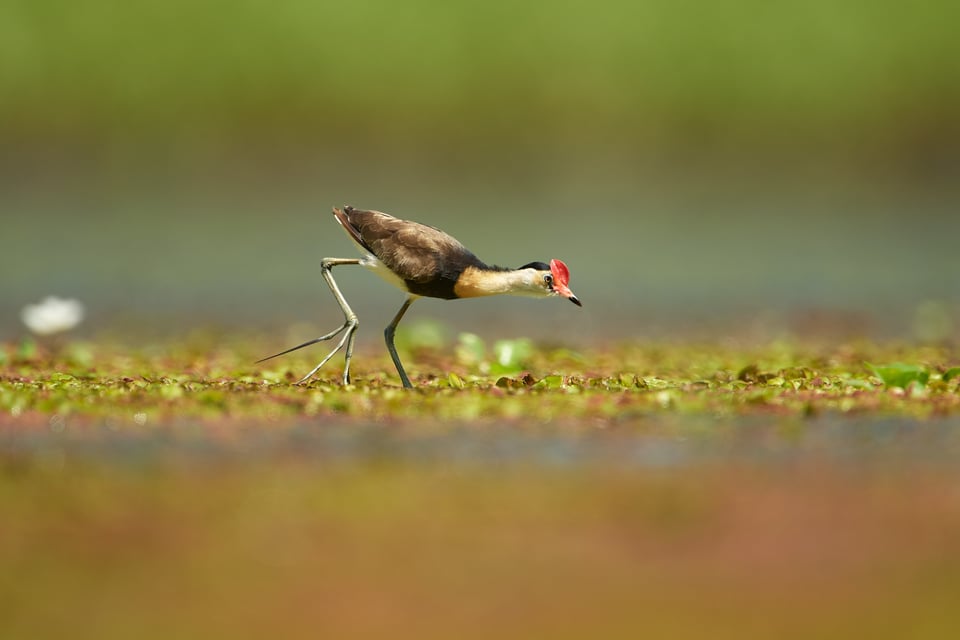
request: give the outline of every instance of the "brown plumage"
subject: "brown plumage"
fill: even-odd
[[[482,270],[493,270],[456,239],[435,227],[407,220],[402,220],[381,212],[360,210],[347,205],[342,210],[334,208],[333,212],[338,221],[360,248],[378,260],[393,274],[404,282],[406,290],[413,295],[450,299],[459,297],[455,291],[456,282],[466,268],[472,267]]]
[[[332,276],[332,267],[359,263],[409,293],[408,297],[384,333],[387,347],[405,388],[412,387],[396,351],[393,338],[396,328],[412,301],[421,296],[450,299],[506,294],[539,297],[562,296],[581,307],[580,301],[568,287],[569,271],[560,260],[552,260],[549,265],[541,262],[529,263],[518,269],[506,269],[487,265],[452,236],[434,227],[411,221],[398,219],[383,212],[359,210],[347,205],[342,209],[333,208],[333,214],[363,255],[360,259],[323,258],[321,272],[346,317],[344,324],[333,332],[264,359],[275,357],[336,336],[345,331],[339,343],[300,383],[307,381],[339,350],[346,347],[343,383],[349,384],[349,368],[358,321]]]

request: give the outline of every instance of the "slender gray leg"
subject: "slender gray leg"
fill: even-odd
[[[343,375],[343,384],[350,384],[349,368],[352,356],[355,337],[355,333],[359,325],[358,318],[352,310],[337,285],[332,275],[332,267],[336,266],[361,264],[359,259],[324,258],[321,264],[322,274],[344,314],[345,320],[342,326],[327,334],[258,361],[261,362],[299,349],[319,342],[331,339],[345,331],[344,335],[334,349],[312,370],[295,384],[302,384],[308,380],[339,351],[346,345],[345,364]]]
[[[385,329],[384,334],[387,348],[398,372],[404,388],[413,388],[405,371],[397,353],[394,343],[394,336],[396,328],[408,308],[415,299],[415,297],[409,297],[404,303],[395,316],[390,324]]]

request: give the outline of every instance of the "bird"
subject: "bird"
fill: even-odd
[[[333,277],[332,268],[347,265],[361,265],[406,293],[407,297],[393,319],[384,331],[385,343],[404,388],[413,388],[395,348],[394,337],[398,325],[411,304],[420,297],[428,297],[448,300],[506,294],[541,298],[562,296],[581,308],[582,303],[569,288],[569,269],[560,259],[552,259],[550,263],[530,262],[516,269],[487,265],[460,242],[440,229],[373,210],[360,210],[348,205],[341,209],[333,207],[333,215],[360,252],[361,258],[322,258],[321,272],[344,315],[344,324],[329,333],[262,359],[259,363],[344,334],[332,351],[312,370],[295,384],[307,383],[339,350],[346,348],[342,380],[344,385],[350,385],[350,366],[359,322]]]

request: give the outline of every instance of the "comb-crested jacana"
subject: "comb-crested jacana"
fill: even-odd
[[[343,384],[350,384],[349,372],[358,320],[332,277],[332,267],[360,264],[406,292],[408,297],[384,332],[386,345],[404,386],[413,388],[396,351],[394,337],[397,326],[412,302],[420,297],[453,299],[505,294],[538,297],[562,296],[581,307],[581,302],[568,287],[569,271],[564,263],[556,259],[547,264],[540,262],[531,262],[517,269],[508,269],[485,264],[457,240],[439,229],[412,221],[402,220],[381,212],[361,210],[346,205],[342,210],[333,208],[335,218],[360,250],[362,257],[358,259],[324,258],[321,263],[321,271],[345,316],[344,324],[332,332],[258,361],[261,362],[331,338],[345,332],[337,345],[316,367],[296,384],[307,381],[338,352],[346,346]]]

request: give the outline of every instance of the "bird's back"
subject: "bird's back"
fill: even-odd
[[[460,275],[467,267],[488,268],[484,263],[452,236],[436,228],[419,223],[400,219],[378,211],[358,210],[346,205],[342,210],[334,208],[333,212],[338,221],[362,251],[370,254],[404,282],[408,291],[416,295],[450,299],[457,297],[452,289]]]

